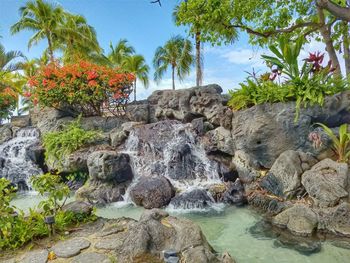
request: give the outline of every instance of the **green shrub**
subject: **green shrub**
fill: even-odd
[[[45,154],[46,162],[54,167],[61,168],[63,160],[70,154],[75,151],[79,149],[92,143],[98,139],[100,135],[97,131],[87,131],[82,128],[80,122],[80,117],[74,121],[69,124],[61,131],[49,132],[43,136],[43,144],[45,148]]]

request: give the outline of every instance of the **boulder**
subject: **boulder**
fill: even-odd
[[[222,113],[230,110],[223,105],[223,97],[219,94],[223,91],[220,86],[213,84],[207,86],[188,88],[190,89],[172,90],[162,90],[153,92],[151,96],[148,99],[150,107],[150,119],[153,123],[155,120],[174,119],[186,122],[190,122],[194,119],[200,117],[205,117],[208,121],[216,126],[219,126],[221,122],[226,124],[232,121],[223,120],[229,116]]]
[[[102,183],[98,181],[90,181],[88,180],[85,185],[77,190],[75,194],[77,200],[85,201],[94,204],[98,204],[102,205],[110,203],[120,201],[124,201],[123,196],[126,192],[126,190],[129,186],[130,182],[121,183],[121,184],[106,183]]]
[[[62,241],[56,244],[52,247],[52,251],[54,252],[57,257],[64,258],[69,258],[78,255],[81,251],[82,250],[87,248],[90,247],[90,241],[86,239],[82,238],[75,238],[66,241]]]
[[[313,200],[316,206],[325,207],[333,206],[337,204],[340,200],[340,199],[348,197],[348,193],[347,189],[348,185],[348,165],[345,163],[339,163],[334,161],[330,159],[325,159],[312,167],[311,170],[305,172],[302,176],[302,182],[307,192]]]
[[[188,192],[184,192],[178,195],[173,198],[172,199],[169,205],[171,207],[175,209],[202,209],[206,208],[211,205],[210,204],[214,202],[213,198],[211,198],[205,190],[201,189],[195,189]]]
[[[296,204],[293,206],[283,211],[277,215],[273,218],[272,223],[277,226],[283,228],[287,228],[291,232],[296,235],[304,236],[308,236],[312,235],[317,228],[318,221],[318,217],[316,213],[312,209],[305,205],[300,204]]]
[[[87,160],[87,164],[89,172],[89,176],[92,181],[106,182],[119,184],[124,182],[131,181],[133,177],[133,173],[130,164],[130,159],[129,155],[122,153],[118,153],[114,151],[103,150],[99,151],[96,151],[90,154]]]
[[[163,250],[175,250],[180,257],[181,262],[194,263],[224,262],[218,257],[213,249],[208,243],[199,227],[187,219],[171,217],[164,211],[157,209],[144,211],[139,221],[130,226],[123,241],[123,246],[116,250],[117,261],[122,263],[131,262],[142,255],[151,255],[159,257]],[[226,259],[230,257],[227,254]],[[146,260],[138,262],[147,262]],[[149,262],[158,262],[154,260]],[[232,260],[226,262],[234,262]]]
[[[320,222],[318,226],[318,229],[322,231],[326,231],[336,235],[341,236],[350,237],[350,204],[346,202],[344,202],[337,206],[337,207],[325,209],[321,209],[318,213],[319,213]]]
[[[232,138],[230,130],[228,130],[223,127],[219,127],[206,133],[204,142],[206,151],[210,153],[211,152],[221,152],[225,154],[233,156],[235,152],[235,146],[233,138]]]
[[[171,198],[175,195],[175,191],[169,180],[164,177],[142,177],[138,179],[135,185],[133,185],[130,191],[130,196],[133,202],[137,205],[142,206],[147,209],[158,208],[165,206],[170,202]]]
[[[140,126],[144,124],[143,122],[126,122],[122,124],[121,127],[116,128],[109,132],[110,139],[111,141],[111,145],[115,147],[119,146],[123,143],[125,142],[125,141],[128,137],[131,131],[134,127],[136,127]]]
[[[295,102],[266,104],[258,105],[245,110],[234,112],[232,120],[232,135],[235,142],[235,146],[237,150],[243,151],[248,155],[254,164],[256,169],[265,168],[271,168],[273,164],[280,154],[287,150],[299,150],[303,152],[311,152],[315,157],[328,146],[325,143],[322,148],[316,149],[313,146],[313,142],[309,140],[308,135],[314,128],[314,123],[319,122],[323,123],[330,127],[339,127],[341,124],[350,122],[350,113],[349,109],[350,101],[350,91],[346,91],[326,98],[323,107],[317,106],[301,108],[298,120],[295,122]]]
[[[31,125],[30,116],[28,115],[25,115],[21,116],[15,116],[11,117],[11,125],[15,127],[22,128],[27,127]]]
[[[93,206],[89,203],[82,201],[73,201],[63,206],[62,209],[63,211],[72,212],[76,215],[88,216],[91,215],[92,209],[93,211]]]
[[[11,139],[13,135],[12,128],[11,130],[12,126],[9,124],[3,124],[5,125],[0,125],[0,144],[1,144]]]
[[[239,177],[243,184],[244,183],[248,183],[252,182],[260,176],[259,172],[254,168],[255,166],[252,162],[249,155],[247,154],[243,151],[235,151],[235,154],[232,160],[233,163],[236,168]]]
[[[148,101],[146,100],[142,101],[138,101],[129,103],[126,107],[126,117],[127,117],[129,121],[136,122],[143,122],[148,123],[149,121],[149,108]]]
[[[255,192],[247,196],[248,202],[248,204],[256,208],[269,215],[277,215],[290,206],[290,204],[272,196],[264,194],[257,192]]]
[[[311,168],[318,161],[309,154],[304,153],[291,150],[289,150],[282,153],[277,159],[266,176],[262,180],[260,184],[262,187],[275,195],[286,198],[295,197],[303,192],[303,187],[301,187],[301,176],[303,172]]]
[[[227,190],[224,194],[223,197],[223,201],[226,203],[236,205],[243,205],[247,203],[247,199],[246,199],[244,187],[239,179],[237,179],[234,183],[230,183]]]
[[[31,161],[37,165],[43,170],[45,170],[46,166],[45,161],[45,150],[40,141],[29,146],[25,149],[26,153],[26,155]]]

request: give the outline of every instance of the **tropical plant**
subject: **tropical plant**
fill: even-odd
[[[41,0],[32,0],[34,1],[29,1],[23,6],[19,10],[21,16],[20,20],[11,27],[11,33],[15,34],[21,31],[26,30],[35,31],[34,35],[30,39],[28,43],[28,48],[32,48],[32,45],[36,44],[42,40],[46,39],[48,43],[48,52],[51,62],[55,61],[54,60],[54,39],[60,24],[64,16],[64,10],[60,7],[48,2]]]
[[[65,12],[62,21],[59,25],[54,35],[54,42],[58,49],[63,50],[63,62],[67,63],[76,61],[80,59],[87,59],[91,58],[92,54],[100,54],[102,50],[99,45],[97,39],[95,30],[92,26],[88,25],[86,18],[81,15],[76,15]]]
[[[12,112],[16,109],[17,105],[18,95],[17,93],[12,87],[4,85],[4,83],[0,83],[0,124],[1,124],[3,120],[9,118],[12,114]]]
[[[43,68],[33,77],[28,82],[30,86],[25,95],[31,98],[34,104],[38,103],[42,106],[54,107],[61,110],[68,110],[77,115],[81,112],[84,116],[103,115],[103,107],[111,105],[118,110],[127,103],[131,89],[132,84],[135,78],[133,74],[120,72],[121,71],[98,65],[85,61],[81,61],[76,63],[62,66],[55,64],[51,64]],[[117,110],[111,113],[118,114]]]
[[[14,72],[22,68],[22,62],[17,60],[20,59],[24,58],[24,55],[19,51],[6,51],[4,46],[0,43],[0,82],[3,81],[3,77],[7,74]]]
[[[337,156],[339,162],[347,162],[349,161],[350,153],[350,134],[348,131],[348,124],[343,124],[339,127],[339,131],[337,136],[332,129],[321,123],[315,123],[320,126],[321,126],[324,131],[329,137],[332,141],[333,145],[332,144],[332,149]]]
[[[141,55],[132,55],[124,58],[122,63],[122,67],[126,72],[131,73],[135,76],[134,85],[133,84],[134,101],[136,101],[136,87],[137,79],[139,79],[145,88],[147,88],[149,84],[149,80],[148,75],[149,71],[149,67],[146,63],[144,57]]]
[[[112,65],[117,67],[121,66],[125,58],[130,56],[134,54],[135,53],[135,49],[130,45],[126,39],[120,39],[116,45],[114,47],[112,43],[110,43],[110,48],[111,50],[109,54],[108,53],[108,58],[110,61]]]
[[[62,131],[58,131],[50,132],[46,133],[43,137],[43,144],[45,148],[45,154],[46,162],[52,166],[61,169],[63,161],[67,158],[69,154],[81,148],[90,144],[99,139],[100,135],[97,131],[87,131],[82,128],[80,122],[80,117],[66,126],[65,126]]]
[[[31,177],[31,182],[33,187],[41,196],[45,196],[47,198],[39,203],[39,207],[43,209],[45,215],[51,215],[56,216],[57,212],[63,207],[70,193],[70,189],[62,181],[60,176],[55,174],[47,173],[46,174],[34,176]]]
[[[153,64],[155,69],[154,77],[155,81],[159,82],[162,78],[169,67],[171,68],[172,82],[172,87],[175,91],[175,73],[181,82],[185,76],[189,75],[191,66],[193,65],[194,59],[192,52],[192,45],[190,41],[185,39],[180,36],[175,36],[165,43],[164,47],[158,47],[156,50],[155,55],[153,60]]]

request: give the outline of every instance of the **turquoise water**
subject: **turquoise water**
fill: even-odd
[[[189,218],[200,225],[207,239],[210,243],[217,251],[222,252],[227,251],[236,259],[237,263],[340,263],[345,263],[350,262],[350,250],[333,246],[331,243],[325,242],[322,244],[322,248],[320,252],[309,255],[304,255],[293,249],[280,247],[275,246],[275,239],[262,236],[257,238],[249,232],[249,228],[253,226],[262,219],[252,210],[245,208],[228,207],[226,208],[218,207],[217,209],[205,212],[187,213],[173,211],[169,211],[172,215]],[[118,203],[97,209],[97,215],[108,218],[116,218],[124,216],[138,219],[143,211],[143,208],[131,206],[121,206]],[[13,202],[17,207],[26,209],[36,204],[41,200],[35,195],[27,195],[25,196],[20,196]]]

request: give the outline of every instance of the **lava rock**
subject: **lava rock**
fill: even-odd
[[[349,194],[347,190],[348,184],[348,165],[345,163],[340,163],[333,161],[330,159],[326,159],[313,166],[311,170],[305,172],[302,176],[302,182],[307,192],[312,198],[316,206],[325,207],[333,206],[337,204],[341,198],[348,197]]]
[[[130,192],[130,196],[133,202],[137,205],[142,206],[147,209],[158,208],[162,207],[168,204],[173,196],[175,195],[175,191],[169,180],[164,177],[141,177],[131,189]]]
[[[22,128],[30,126],[31,122],[30,120],[30,116],[28,115],[24,115],[22,116],[15,116],[11,117],[11,122],[12,126]]]
[[[48,260],[48,251],[45,249],[41,249],[43,250],[36,250],[26,253],[22,259],[21,262],[26,263],[46,263]]]
[[[300,194],[303,190],[301,183],[301,175],[306,169],[310,169],[313,165],[317,163],[317,160],[311,156],[311,155],[291,150],[289,150],[282,153],[277,159],[271,168],[268,174],[262,180],[260,184],[263,188],[276,195],[282,197],[287,198],[291,198],[296,197],[298,193]]]
[[[236,181],[229,186],[227,190],[224,194],[223,196],[223,200],[225,203],[237,205],[243,205],[247,203],[247,199],[246,199],[244,187],[239,179],[236,180]]]
[[[112,151],[103,150],[101,151],[97,151],[90,154],[87,160],[88,169],[90,178],[95,181],[115,183],[119,184],[125,182],[132,180],[133,176],[132,170],[130,164],[130,159],[129,155],[123,153],[119,153]]]
[[[206,133],[206,140],[204,140],[205,144],[206,151],[209,152],[215,152],[219,151],[225,154],[232,156],[235,154],[235,144],[230,131],[222,127],[219,127]]]
[[[173,198],[170,203],[170,206],[176,209],[202,209],[208,207],[211,203],[215,202],[214,201],[208,194],[205,190],[201,189],[195,189],[188,192],[185,192],[178,195]]]
[[[82,201],[74,201],[70,203],[69,203],[62,207],[62,210],[68,212],[72,212],[76,215],[88,216],[91,215],[93,208],[94,207],[90,204],[86,202]]]
[[[52,249],[57,257],[64,258],[69,258],[75,256],[79,254],[81,250],[88,248],[90,246],[90,242],[86,239],[82,238],[75,238],[69,240],[60,242],[53,246]]]
[[[294,234],[302,236],[308,236],[312,235],[317,228],[318,221],[318,217],[316,213],[311,209],[304,205],[299,204],[295,204],[294,206],[285,210],[276,216],[274,218],[272,222],[275,225],[282,228],[286,228]]]
[[[3,142],[7,141],[12,138],[13,134],[12,129],[11,130],[12,126],[9,124],[3,124],[5,125],[0,125],[0,144],[5,143]]]
[[[128,103],[126,107],[126,117],[127,117],[129,121],[136,122],[143,122],[148,123],[149,119],[149,115],[150,115],[149,111],[149,107],[147,99],[142,101],[139,101]]]

